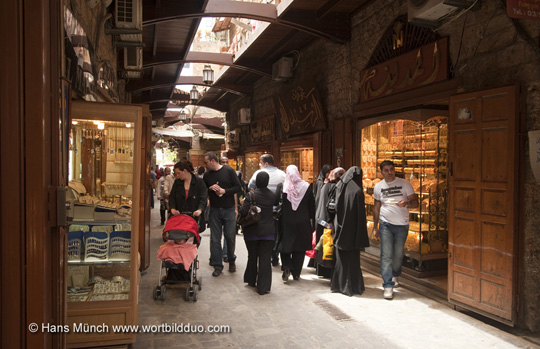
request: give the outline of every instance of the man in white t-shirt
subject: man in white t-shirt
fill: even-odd
[[[418,198],[409,182],[395,176],[395,167],[392,161],[386,160],[379,164],[384,180],[376,184],[374,188],[374,196],[375,202],[374,206],[373,219],[374,223],[373,234],[376,238],[380,236],[381,244],[381,274],[383,279],[384,299],[393,299],[393,288],[398,286],[398,278],[401,274],[404,244],[407,238],[409,227],[409,213],[408,208],[415,208],[419,206]]]
[[[248,185],[248,189],[253,190],[256,188],[256,178],[259,172],[264,171],[269,174],[269,178],[268,189],[275,193],[278,185],[284,183],[286,175],[285,172],[276,167],[274,163],[274,157],[270,154],[263,154],[260,158],[260,164],[259,162],[260,169],[255,172],[252,176],[250,180]],[[278,254],[275,248],[274,248],[271,255],[272,265],[277,267],[279,264],[279,259]],[[277,242],[277,238],[279,226],[277,221],[275,221],[275,236]]]

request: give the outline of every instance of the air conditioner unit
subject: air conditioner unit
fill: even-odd
[[[124,47],[124,69],[129,70],[142,70],[142,48],[140,47]]]
[[[248,108],[241,108],[239,111],[239,124],[242,125],[250,124],[251,120],[251,116],[250,109]]]
[[[465,7],[469,1],[463,0],[459,1],[455,0],[408,0],[408,21],[418,25],[434,28],[439,26],[439,19],[455,11],[460,7]]]
[[[282,57],[272,65],[272,79],[275,81],[285,81],[293,77],[293,58],[289,57]]]
[[[117,28],[121,28],[142,29],[142,0],[116,0],[116,9],[115,13],[116,25]]]

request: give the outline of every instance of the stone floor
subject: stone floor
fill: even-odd
[[[199,251],[199,277],[203,280],[198,302],[185,302],[185,286],[168,287],[165,301],[153,301],[152,292],[158,282],[159,264],[156,258],[156,252],[162,243],[158,208],[152,211],[151,237],[151,265],[142,275],[139,300],[139,325],[163,325],[176,326],[176,333],[153,332],[139,333],[134,348],[212,348],[234,347],[245,348],[443,348],[540,348],[525,338],[508,333],[450,308],[405,288],[398,288],[392,301],[382,299],[381,277],[364,272],[366,291],[362,296],[349,297],[329,292],[329,281],[315,277],[313,269],[305,267],[300,280],[283,283],[279,268],[274,268],[272,290],[270,294],[262,296],[242,282],[247,254],[242,235],[237,235],[237,273],[227,272],[227,263],[222,275],[216,278],[211,276],[213,268],[208,265],[209,253],[209,231],[204,231]],[[197,329],[216,325],[231,328],[220,333],[193,333]],[[191,333],[178,332],[189,327]]]

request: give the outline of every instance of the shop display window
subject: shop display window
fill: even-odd
[[[68,223],[67,244],[67,286],[68,322],[78,322],[98,315],[105,324],[129,324],[133,322],[137,307],[138,239],[140,192],[141,165],[142,109],[137,106],[116,105],[76,101],[72,104],[69,157],[69,182],[67,219]],[[83,347],[92,338],[70,333],[67,338],[68,344]],[[128,343],[134,338],[134,334],[125,334],[125,339]]]
[[[128,299],[130,290],[131,228],[133,181],[134,137],[134,125],[126,122],[73,118],[70,136],[70,208],[68,212],[69,229],[68,234],[68,302],[80,302]]]
[[[313,148],[303,148],[299,149],[296,149],[284,151],[281,151],[281,164],[280,168],[285,172],[288,165],[296,165],[298,169],[303,180],[309,183],[313,183]]]
[[[255,172],[260,169],[259,162],[260,164],[260,157],[265,153],[261,152],[249,152],[245,154],[245,169],[244,178],[246,182],[249,182]]]
[[[138,153],[135,144],[135,132],[140,131],[137,119],[130,116],[123,120],[108,118],[101,113],[92,113],[91,109],[95,107],[99,109],[99,104],[89,105],[88,113],[81,112],[76,102],[70,133],[69,172],[68,247],[67,251],[68,269],[67,290],[68,302],[86,302],[130,299],[132,251],[132,231],[138,231],[133,228],[132,216],[134,200],[133,194],[138,185],[135,181],[139,177],[134,175],[134,163]]]
[[[405,246],[405,255],[419,261],[431,259],[445,258],[448,247],[447,212],[447,148],[448,140],[447,117],[436,117],[425,121],[398,120],[378,123],[362,129],[360,149],[367,218],[368,218],[368,231],[373,245],[378,246],[378,240],[372,236],[373,220],[373,207],[374,203],[373,190],[375,184],[384,179],[378,167],[383,160],[392,160],[395,164],[396,176],[408,180],[418,196],[420,207],[410,210],[409,234]]]

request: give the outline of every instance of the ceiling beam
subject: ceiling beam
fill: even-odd
[[[339,4],[344,0],[329,0],[322,7],[321,6],[317,12],[317,19],[321,19],[327,15]]]
[[[276,6],[270,4],[246,2],[227,0],[208,0],[206,8],[202,9],[191,3],[184,5],[185,1],[180,2],[176,0],[161,0],[161,6],[144,8],[143,13],[143,26],[179,19],[190,18],[215,17],[247,18],[254,19],[291,27],[334,42],[343,43],[350,40],[350,25],[347,13],[333,15],[323,20],[319,20],[317,11],[293,10],[289,10],[285,11],[282,17],[278,17]]]
[[[271,77],[270,73],[265,72],[263,67],[259,68],[254,68],[243,65],[233,63],[233,54],[225,53],[201,52],[189,52],[184,59],[178,56],[180,54],[172,53],[159,53],[153,57],[148,54],[143,55],[144,68],[154,67],[158,65],[173,64],[184,64],[189,62],[196,63],[204,63],[222,65],[226,65],[236,69],[247,71],[258,75]]]
[[[192,85],[212,87],[224,90],[239,95],[246,95],[249,93],[249,89],[243,86],[235,86],[223,84],[222,83],[210,85],[204,83],[201,76],[179,76],[176,80],[168,77],[164,78],[157,78],[153,80],[142,78],[144,79],[132,80],[127,87],[129,92],[142,91],[166,87],[173,87],[177,85]]]

